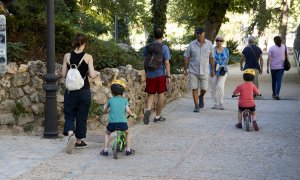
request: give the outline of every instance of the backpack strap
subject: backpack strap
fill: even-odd
[[[67,56],[67,62],[70,66],[70,63],[71,53],[68,53]]]
[[[77,66],[77,69],[79,67],[84,59],[84,58],[87,53],[85,53]],[[68,53],[67,56],[68,56],[67,61],[68,64],[71,65],[70,63],[71,53]]]
[[[84,59],[84,57],[85,57],[87,53],[85,53],[79,63],[76,68],[78,68],[81,64]],[[66,54],[68,55],[68,58],[67,61],[68,59],[67,63],[71,66],[70,62],[71,54],[71,53]],[[87,72],[84,77],[83,79],[84,81],[86,77],[88,73],[88,72]],[[70,66],[70,68],[71,68],[71,67]]]
[[[86,54],[87,53],[85,53],[79,63],[77,67],[78,68],[81,64],[84,59],[84,58]]]

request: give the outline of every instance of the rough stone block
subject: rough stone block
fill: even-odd
[[[11,125],[15,124],[15,119],[12,113],[7,113],[5,114],[0,114],[0,125]]]
[[[12,85],[13,87],[17,87],[26,85],[30,83],[30,76],[28,72],[23,72],[25,73],[17,73],[14,77],[12,81]]]
[[[24,126],[22,125],[26,124],[30,122],[33,122],[34,120],[34,116],[32,114],[28,113],[22,113],[18,118],[18,122],[17,124],[21,126]]]

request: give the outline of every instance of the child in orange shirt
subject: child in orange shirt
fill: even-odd
[[[239,95],[238,108],[239,109],[238,114],[238,123],[234,126],[237,128],[241,129],[242,127],[242,111],[246,110],[244,109],[249,109],[252,117],[252,124],[255,131],[258,131],[259,129],[256,120],[255,106],[254,95],[258,95],[260,94],[258,89],[257,88],[253,83],[253,80],[255,75],[255,71],[252,69],[246,69],[243,74],[243,78],[245,82],[236,87],[236,88],[233,93],[235,95]]]

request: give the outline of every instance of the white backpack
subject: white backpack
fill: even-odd
[[[83,79],[82,77],[78,69],[78,68],[81,64],[84,59],[84,58],[86,54],[84,54],[84,55],[80,61],[78,65],[78,66],[75,64],[70,64],[70,52],[68,55],[68,63],[70,66],[70,68],[67,73],[65,82],[66,88],[70,91],[78,90],[82,88],[84,85],[84,81],[86,77],[86,75]]]

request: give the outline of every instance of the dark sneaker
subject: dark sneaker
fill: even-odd
[[[275,100],[280,100],[280,99],[279,95],[276,95],[275,98]]]
[[[74,132],[71,136],[69,136],[68,142],[66,148],[66,152],[67,154],[71,154],[75,147],[75,143],[76,139]]]
[[[241,129],[242,129],[242,123],[237,123],[235,126],[236,128]]]
[[[75,143],[75,148],[80,149],[88,147],[88,145],[83,141],[79,142],[81,143]]]
[[[151,111],[150,110],[146,110],[144,114],[144,118],[143,120],[144,124],[147,124],[145,125],[149,124],[149,120],[151,113]]]
[[[165,121],[167,119],[161,116],[158,118],[154,118],[154,123],[158,122],[159,121]]]
[[[259,129],[258,125],[257,125],[256,121],[253,121],[252,124],[255,131],[258,131]]]
[[[200,95],[199,98],[199,106],[200,108],[204,108],[204,103],[203,96]]]
[[[199,112],[199,105],[195,105],[193,113],[194,112]]]
[[[276,95],[273,94],[272,97],[274,100],[276,97]]]
[[[100,153],[100,155],[104,156],[108,156],[108,151],[106,151],[103,149]]]
[[[130,151],[127,151],[126,149],[126,156],[133,155],[134,155],[135,151],[134,149],[130,149]]]

